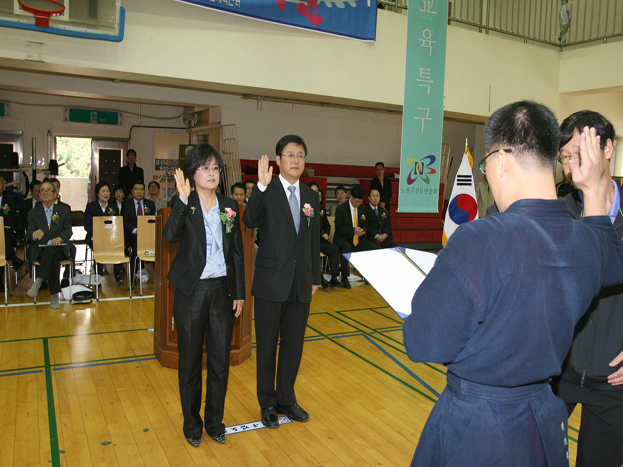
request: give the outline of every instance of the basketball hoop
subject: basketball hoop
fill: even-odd
[[[42,27],[49,27],[49,20],[51,16],[61,16],[65,10],[65,6],[57,0],[18,0],[19,5],[23,11],[33,14],[35,18],[35,25]]]

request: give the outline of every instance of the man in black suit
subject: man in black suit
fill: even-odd
[[[390,180],[384,177],[384,172],[385,168],[383,162],[377,162],[375,166],[375,170],[378,176],[371,180],[370,189],[377,189],[380,194],[380,206],[385,209],[389,211],[390,202],[392,195],[392,185]]]
[[[368,218],[368,226],[369,236],[373,236],[373,239],[379,248],[392,248],[396,246],[391,237],[391,226],[389,217],[387,211],[379,205],[380,201],[380,193],[376,188],[371,188],[369,195],[369,202],[368,209],[369,213]]]
[[[349,201],[338,206],[336,210],[335,221],[335,232],[333,240],[334,244],[342,255],[354,251],[363,251],[377,249],[377,244],[374,243],[374,234],[370,238],[367,233],[369,213],[365,205],[362,205],[365,193],[361,186],[355,186],[351,191],[351,195]],[[347,289],[351,288],[348,278],[349,274],[349,265],[348,261],[342,261],[341,271],[343,287]]]
[[[71,206],[68,204],[61,201],[61,195],[60,191],[61,185],[60,181],[56,178],[52,178],[48,180],[50,180],[54,185],[56,189],[56,195],[55,204],[63,206],[67,208],[71,215]],[[69,287],[69,281],[70,267],[65,267],[64,269],[63,278],[61,282],[61,287]],[[73,242],[69,242],[69,248],[71,260],[73,265],[75,266],[76,248]]]
[[[136,151],[133,149],[128,149],[126,153],[126,165],[121,167],[118,174],[118,182],[124,186],[127,193],[131,193],[135,183],[139,181],[144,182],[144,173],[142,168],[136,166]]]
[[[132,188],[132,199],[124,201],[122,209],[122,214],[124,222],[124,226],[125,242],[126,248],[130,248],[130,275],[133,285],[135,281],[134,275],[135,259],[137,256],[137,237],[136,233],[137,229],[137,216],[148,215],[156,215],[156,207],[154,202],[148,199],[144,199],[145,191],[145,184],[141,181],[136,181]]]
[[[21,239],[24,238],[25,232],[27,228],[28,220],[28,214],[32,208],[34,208],[35,204],[40,201],[40,194],[39,187],[42,182],[36,179],[29,183],[29,187],[32,197],[23,200],[20,207],[18,220],[18,224],[16,230],[17,237]]]
[[[13,266],[16,271],[22,267],[25,262],[18,258],[15,250],[17,245],[15,231],[18,224],[17,203],[10,197],[4,195],[5,187],[5,180],[0,176],[0,214],[4,219],[5,253],[5,257],[7,260],[12,262]],[[4,283],[2,279],[4,277],[3,268],[0,268],[0,285]]]
[[[243,216],[244,223],[250,228],[258,228],[262,240],[257,253],[252,294],[255,298],[255,325],[257,344],[257,391],[263,424],[268,427],[279,427],[278,413],[283,413],[293,420],[303,422],[309,420],[309,414],[298,405],[294,388],[302,354],[305,333],[312,297],[320,285],[319,246],[318,195],[310,188],[299,181],[304,169],[307,150],[304,141],[296,135],[286,135],[276,144],[276,162],[280,169],[280,176],[273,180],[268,156],[263,155],[258,164],[258,183],[253,189]],[[279,367],[276,373],[276,351],[279,337]],[[277,374],[277,384],[275,390],[275,374]]]

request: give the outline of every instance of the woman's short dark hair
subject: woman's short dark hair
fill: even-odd
[[[158,182],[156,181],[152,181],[148,184],[148,188],[150,188],[152,184],[155,184],[158,188],[160,191],[160,186]]]
[[[113,191],[112,189],[113,194],[120,190],[123,192],[125,199],[126,193],[125,186],[122,184],[116,184],[114,187]]]
[[[185,176],[189,181],[192,188],[194,188],[194,176],[199,167],[204,165],[210,161],[214,161],[222,171],[224,167],[223,159],[217,150],[208,143],[203,143],[193,147],[186,156],[184,172]]]
[[[110,184],[104,181],[100,181],[100,182],[96,184],[95,188],[95,192],[96,196],[98,196],[100,191],[103,187],[108,187],[108,188],[110,192]]]
[[[315,186],[320,190],[320,188],[319,184],[315,181],[311,180],[313,181],[308,182],[307,186],[308,185],[311,189],[314,185]]]

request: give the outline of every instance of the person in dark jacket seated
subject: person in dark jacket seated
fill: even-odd
[[[130,248],[130,267],[131,277],[134,285],[135,280],[134,275],[134,265],[137,254],[137,217],[144,215],[156,215],[156,207],[154,202],[148,199],[144,199],[145,191],[145,184],[141,181],[137,181],[132,188],[132,198],[125,201],[122,208],[122,214],[124,221],[125,244],[126,248]]]
[[[37,278],[27,293],[32,298],[36,297],[43,281],[48,280],[51,296],[50,307],[56,309],[60,308],[59,294],[62,288],[59,281],[60,267],[60,261],[70,257],[69,242],[72,232],[71,211],[63,204],[55,203],[57,195],[55,185],[47,178],[42,183],[40,187],[41,202],[36,205],[29,213],[28,227],[26,237],[30,242],[30,256],[33,262],[37,261],[41,264],[37,269]]]
[[[111,193],[110,186],[107,182],[100,182],[96,185],[95,190],[97,199],[87,204],[84,213],[84,228],[86,232],[86,241],[88,246],[93,250],[93,217],[108,216],[120,216],[116,201],[111,201],[110,197]],[[122,265],[115,265],[115,277],[118,281],[120,276],[123,281]],[[103,276],[104,265],[97,264],[97,274]]]
[[[342,283],[338,279],[340,272],[339,266],[340,256],[338,249],[329,241],[331,230],[331,224],[327,218],[328,213],[324,204],[324,195],[315,181],[307,183],[313,190],[318,192],[319,198],[319,214],[321,218],[319,231],[320,235],[320,252],[328,258],[330,271],[332,276],[329,282],[321,274],[321,284],[324,290],[330,287],[341,287]]]
[[[379,205],[381,197],[379,190],[372,187],[369,194],[369,203],[368,207],[369,215],[368,229],[375,242],[378,244],[379,248],[392,248],[396,246],[391,237],[391,226],[389,217],[387,211]]]
[[[23,239],[28,225],[28,214],[40,199],[40,193],[39,188],[41,184],[41,181],[36,179],[29,183],[29,189],[33,197],[24,199],[21,203],[16,231],[17,236],[19,239]]]
[[[173,307],[179,353],[179,386],[183,417],[183,431],[188,443],[195,447],[199,447],[204,427],[210,437],[219,444],[225,444],[224,405],[228,382],[230,345],[235,321],[242,311],[245,294],[243,247],[238,202],[216,193],[224,163],[219,153],[205,142],[193,148],[186,157],[185,172],[177,168],[175,178],[179,196],[163,229],[163,238],[170,243],[179,243],[179,250],[171,265],[167,279],[176,287]],[[202,352],[204,341],[207,351],[207,375],[204,419],[200,414],[202,399]]]
[[[17,203],[9,196],[5,196],[5,180],[0,176],[0,214],[4,219],[5,253],[5,258],[13,264],[15,271],[17,271],[23,266],[25,262],[18,258],[16,252],[17,243],[15,229],[18,224],[18,216]],[[3,284],[3,268],[0,268],[0,285]]]

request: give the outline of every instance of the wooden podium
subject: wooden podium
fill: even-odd
[[[177,346],[177,334],[173,317],[173,308],[175,288],[167,279],[170,266],[178,250],[178,244],[171,244],[162,239],[162,230],[171,212],[171,208],[164,208],[159,210],[156,219],[156,258],[154,326],[154,353],[162,366],[177,369],[179,356]],[[245,301],[242,313],[236,320],[233,332],[230,356],[230,365],[239,365],[251,356],[253,299],[251,292],[254,270],[254,229],[248,229],[241,220],[246,206],[240,206],[239,214],[243,240],[245,271],[245,288],[246,292]],[[207,354],[204,346],[203,357],[203,368],[205,368]]]

